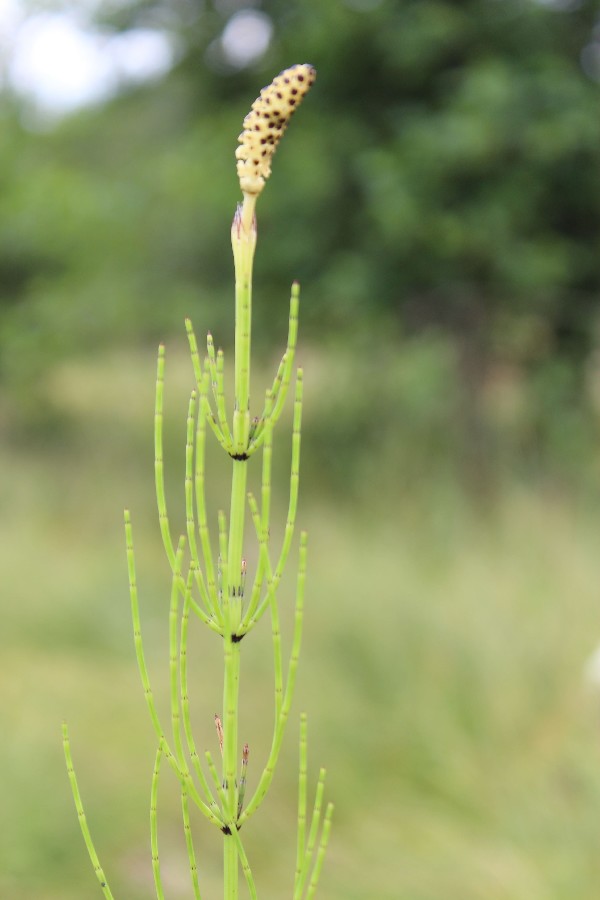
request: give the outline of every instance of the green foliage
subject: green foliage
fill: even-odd
[[[597,117],[598,87],[580,68],[581,51],[592,39],[594,4],[586,2],[560,10],[532,2],[473,0],[458,5],[445,1],[357,3],[303,0],[291,5],[269,0],[262,7],[275,23],[275,41],[260,69],[266,72],[300,48],[306,57],[318,63],[323,88],[310,113],[314,118],[302,141],[284,151],[289,193],[273,199],[265,225],[273,228],[276,251],[263,268],[266,279],[282,277],[298,244],[298,222],[313,221],[310,237],[302,234],[303,257],[310,260],[310,281],[323,313],[345,326],[349,313],[368,305],[375,313],[388,310],[422,320],[461,327],[465,304],[512,308],[513,314],[537,309],[557,327],[577,326],[577,313],[588,306],[597,284],[593,235],[598,224],[597,196],[599,173],[600,124]],[[220,81],[197,62],[224,27],[228,15],[209,9],[198,15],[186,39],[188,51],[179,73],[191,81],[211,116],[245,90],[249,74],[230,75]],[[291,194],[298,214],[283,228]],[[161,2],[131,6],[148,16],[148,9],[163,10]]]
[[[0,145],[2,196],[0,204],[0,375],[11,385],[20,419],[39,421],[52,417],[39,386],[50,361],[118,341],[164,338],[182,317],[200,312],[224,344],[232,337],[226,314],[230,280],[229,248],[214,225],[235,202],[230,136],[238,127],[246,98],[292,57],[318,64],[321,89],[304,113],[306,125],[278,154],[278,176],[286,189],[264,197],[260,228],[273,251],[257,260],[257,335],[268,342],[284,333],[286,312],[281,300],[292,274],[307,285],[303,317],[306,337],[319,344],[325,333],[363,353],[391,354],[386,338],[415,338],[415,350],[441,335],[443,359],[455,355],[461,444],[482,443],[483,453],[505,458],[529,447],[539,460],[554,452],[545,428],[526,424],[507,449],[502,431],[490,426],[489,396],[495,392],[498,371],[512,370],[533,408],[579,409],[582,422],[589,422],[594,400],[587,393],[586,366],[595,351],[600,172],[599,86],[581,68],[582,49],[593,46],[594,3],[564,6],[509,0],[378,2],[265,0],[262,9],[275,23],[273,44],[255,69],[216,70],[214,50],[230,14],[225,5],[148,2],[102,10],[104,26],[117,29],[160,22],[177,33],[183,52],[173,72],[160,83],[128,92],[103,108],[82,113],[49,133],[25,133],[14,107],[5,110]],[[573,372],[568,390],[553,377],[557,356]],[[390,401],[389,421],[402,406]]]

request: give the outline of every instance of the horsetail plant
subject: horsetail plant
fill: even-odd
[[[246,117],[236,153],[237,170],[244,201],[236,208],[231,233],[235,275],[235,332],[234,407],[230,426],[227,418],[224,355],[208,333],[206,354],[202,360],[190,320],[185,320],[196,384],[188,405],[184,486],[186,534],[173,541],[167,509],[163,465],[163,401],[165,350],[161,344],[158,355],[155,418],[155,485],[162,540],[172,575],[169,615],[169,664],[170,726],[168,730],[156,707],[145,659],[140,620],[131,517],[125,511],[125,531],[135,649],[147,705],[158,743],[151,782],[150,843],[156,897],[164,898],[158,846],[158,788],[161,769],[165,761],[174,772],[181,795],[182,822],[189,864],[191,889],[196,900],[202,897],[189,808],[194,805],[223,835],[223,883],[225,900],[238,900],[240,867],[251,899],[259,895],[239,831],[261,805],[271,785],[291,707],[301,643],[308,535],[300,534],[294,622],[290,653],[285,674],[279,622],[278,590],[292,544],[297,513],[303,385],[301,368],[295,374],[289,502],[281,549],[274,555],[270,527],[272,441],[293,377],[298,325],[299,284],[292,285],[287,345],[259,416],[251,417],[250,396],[252,269],[257,237],[255,205],[271,172],[271,159],[295,109],[317,76],[313,66],[301,63],[282,72],[260,94]],[[270,748],[254,791],[247,797],[247,773],[252,761],[248,743],[240,750],[238,735],[240,661],[243,642],[266,614],[270,614],[274,665],[274,722]],[[188,629],[194,615],[223,643],[223,708],[214,718],[221,756],[220,769],[208,750],[201,759],[191,723],[188,683]],[[332,803],[323,811],[324,769],[320,771],[312,813],[308,822],[307,757],[307,719],[301,715],[296,864],[291,900],[309,900],[315,896],[331,825]],[[233,464],[228,516],[220,510],[215,534],[211,533],[205,494],[205,457],[209,430]],[[105,898],[113,896],[90,835],[72,763],[67,726],[63,728],[65,759],[83,837]],[[256,455],[262,456],[260,498],[247,491],[248,466]],[[258,556],[252,578],[246,560],[246,519],[249,512]]]

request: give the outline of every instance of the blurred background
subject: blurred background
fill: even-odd
[[[104,0],[6,0],[0,8],[0,735],[0,896],[17,900],[77,900],[99,894],[78,828],[62,759],[60,724],[67,718],[88,818],[116,898],[153,897],[147,821],[154,743],[134,660],[121,521],[123,506],[132,508],[148,661],[160,703],[166,698],[168,579],[154,508],[152,428],[156,344],[167,342],[166,448],[173,527],[182,527],[185,417],[193,377],[183,336],[183,316],[191,315],[200,341],[209,328],[232,360],[233,314],[229,225],[239,193],[233,156],[242,119],[262,86],[292,62],[312,62],[319,77],[275,158],[272,179],[260,201],[255,287],[255,412],[285,343],[290,281],[303,283],[299,356],[307,381],[299,522],[311,535],[305,640],[291,726],[273,791],[245,835],[261,898],[289,896],[293,869],[298,711],[309,711],[311,774],[326,765],[336,820],[322,882],[322,897],[409,900],[593,900],[600,880],[600,668],[593,655],[600,640],[600,4],[588,0]],[[250,790],[260,770],[273,717],[267,624],[244,650],[242,737],[251,743]],[[195,630],[193,699],[199,746],[217,749],[211,718],[220,707],[217,641]],[[167,897],[190,897],[175,787],[166,771],[161,796],[161,841]],[[220,894],[219,839],[198,820],[196,830],[206,898]],[[290,437],[280,436],[276,444],[274,542],[282,539]],[[228,468],[214,451],[209,457],[211,511],[227,504]],[[293,602],[293,576],[281,592],[285,611]]]

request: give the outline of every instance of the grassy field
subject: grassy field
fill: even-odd
[[[336,499],[311,467],[299,518],[310,534],[306,629],[296,701],[281,765],[268,800],[244,833],[262,900],[289,897],[294,863],[297,718],[301,709],[309,712],[311,774],[325,764],[336,817],[320,895],[331,900],[596,900],[600,878],[600,697],[584,680],[585,663],[600,640],[600,513],[571,495],[513,488],[486,517],[476,515],[455,491],[391,492],[354,504]],[[49,436],[0,446],[1,478],[0,777],[0,896],[16,900],[79,900],[100,895],[81,840],[62,759],[60,723],[68,719],[76,767],[95,841],[117,898],[132,900],[153,897],[148,841],[148,803],[154,744],[134,660],[122,532],[122,508],[132,508],[144,628],[152,674],[161,703],[166,699],[168,578],[154,512],[152,434],[154,358],[141,352],[67,366],[48,376],[48,396],[70,422],[60,441]],[[244,648],[241,737],[251,742],[250,790],[269,739],[272,705],[269,635],[266,627]],[[199,744],[215,749],[212,718],[220,703],[218,639],[196,628],[191,686]],[[178,502],[190,368],[184,351],[175,347],[168,360],[168,461],[172,464],[171,506]],[[191,898],[173,783],[165,772],[161,796],[161,838],[168,898]],[[196,822],[204,898],[220,894],[219,836]],[[213,461],[215,476],[208,489],[214,509],[225,485],[225,471]],[[292,602],[291,582],[282,595]]]

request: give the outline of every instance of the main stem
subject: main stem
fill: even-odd
[[[238,724],[239,706],[240,642],[235,639],[242,617],[243,595],[243,545],[246,502],[247,460],[246,456],[250,429],[250,367],[251,331],[252,266],[256,241],[256,225],[254,217],[255,198],[245,196],[243,207],[237,209],[232,228],[232,242],[235,270],[235,374],[233,426],[233,462],[227,567],[228,583],[222,587],[227,591],[228,601],[225,608],[229,611],[224,631],[223,760],[223,783],[228,807],[224,812],[233,830],[237,817],[238,795]],[[239,871],[238,852],[232,836],[226,834],[224,848],[224,900],[238,900]]]

